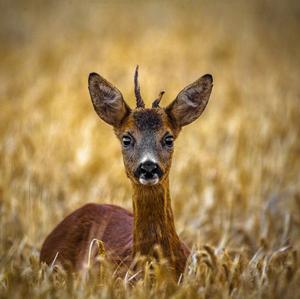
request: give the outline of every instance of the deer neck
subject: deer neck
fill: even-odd
[[[160,248],[163,257],[167,259],[172,267],[178,272],[182,273],[185,267],[186,257],[183,247],[176,232],[171,204],[169,189],[169,183],[167,179],[163,184],[152,186],[151,187],[138,185],[133,185],[133,202],[134,220],[133,243],[133,253],[134,257],[138,253],[144,256],[151,256],[158,257],[156,247]]]

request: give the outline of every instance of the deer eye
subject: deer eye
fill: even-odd
[[[171,148],[172,146],[173,148],[174,138],[172,135],[166,135],[164,138],[164,143],[166,146]]]
[[[124,135],[122,138],[122,143],[124,147],[124,148],[128,148],[133,142],[133,138],[129,135]]]

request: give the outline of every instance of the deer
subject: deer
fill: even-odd
[[[169,187],[169,177],[175,141],[183,127],[195,121],[203,112],[209,100],[213,85],[213,77],[208,73],[180,91],[175,99],[167,107],[159,107],[164,91],[160,92],[158,98],[154,100],[151,108],[146,108],[142,97],[138,80],[138,65],[134,75],[134,90],[136,101],[136,108],[131,109],[117,88],[97,73],[90,73],[88,79],[88,88],[94,109],[100,118],[113,128],[115,134],[120,142],[126,174],[132,184],[132,202],[133,212],[112,204],[101,204],[89,203],[74,211],[55,227],[45,240],[41,248],[40,261],[48,264],[59,263],[65,268],[76,272],[82,270],[86,265],[92,240],[97,239],[103,242],[107,258],[111,262],[116,265],[123,264],[129,266],[137,255],[158,258],[156,248],[159,247],[162,255],[167,261],[173,275],[178,278],[184,273],[190,250],[180,238],[176,232]],[[97,253],[94,249],[91,255],[91,259],[96,259]]]

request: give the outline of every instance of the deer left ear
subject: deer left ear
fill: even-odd
[[[95,110],[101,119],[112,126],[117,127],[121,124],[122,121],[131,111],[129,107],[123,99],[121,92],[109,82],[96,73],[90,73],[88,81],[88,86],[92,102]]]
[[[184,88],[178,95],[174,101],[165,109],[166,113],[175,121],[177,125],[181,127],[189,124],[195,120],[201,115],[205,108],[207,104],[212,90],[213,84],[213,79],[211,75],[206,74],[193,83]]]

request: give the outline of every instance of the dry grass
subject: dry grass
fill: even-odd
[[[87,1],[84,5],[77,1],[43,3],[6,1],[1,3],[0,52],[0,118],[0,298],[167,298],[300,298],[300,108],[299,104],[300,50],[300,8],[298,2],[242,1],[218,2],[158,2],[140,3]],[[194,250],[181,284],[175,285],[167,280],[162,267],[153,267],[158,280],[152,286],[148,276],[131,287],[131,276],[124,280],[112,278],[113,274],[104,261],[100,269],[86,277],[67,277],[61,270],[53,274],[51,269],[39,264],[38,257],[40,246],[47,233],[69,212],[88,202],[115,203],[131,209],[130,186],[124,173],[119,146],[110,128],[99,120],[93,110],[87,90],[87,74],[96,70],[115,84],[133,105],[133,71],[137,62],[141,68],[141,84],[143,94],[149,104],[161,89],[166,89],[165,103],[173,99],[181,88],[208,71],[214,75],[215,84],[210,103],[201,120],[184,129],[176,144],[176,150],[171,177],[171,186],[177,230]]]

